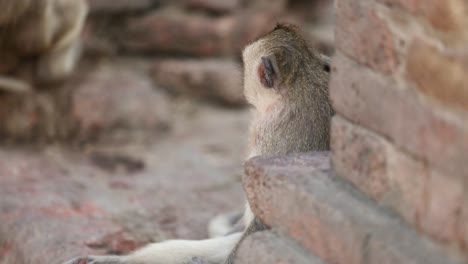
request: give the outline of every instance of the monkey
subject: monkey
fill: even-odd
[[[23,92],[31,91],[34,82],[43,83],[48,83],[63,80],[71,74],[75,67],[81,51],[80,36],[88,11],[87,0],[0,0],[0,60],[6,65],[0,65],[0,91]]]
[[[309,47],[296,26],[285,24],[278,24],[271,32],[245,47],[242,56],[244,64],[244,93],[247,100],[253,107],[253,116],[250,127],[247,159],[261,155],[268,156],[283,155],[296,152],[329,150],[330,119],[334,113],[329,100],[328,91],[328,84],[330,68],[328,58],[313,51]],[[234,264],[237,248],[244,238],[252,233],[269,228],[256,218],[247,201],[243,217],[243,231],[230,233],[223,236],[199,240],[173,240],[150,244],[128,255],[122,256],[91,256],[69,260],[66,264],[228,264]]]
[[[330,128],[330,122],[334,112],[329,99],[328,86],[330,67],[330,61],[325,55],[319,54],[311,50],[296,26],[285,24],[278,24],[270,34],[245,48],[243,52],[244,70],[244,93],[247,100],[254,108],[253,119],[250,126],[249,141],[249,159],[258,156],[274,156],[300,152],[329,150]],[[248,202],[244,214],[244,226],[248,226],[240,240],[228,257],[225,263],[230,264],[234,263],[237,249],[243,239],[252,233],[269,228],[253,215]]]

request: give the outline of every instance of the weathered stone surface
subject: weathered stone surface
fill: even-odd
[[[262,232],[254,233],[244,240],[240,247],[235,260],[236,263],[245,263],[268,264],[276,263],[287,264],[324,264],[319,259],[302,249],[292,241],[270,231],[264,231]]]
[[[337,48],[355,60],[385,74],[394,73],[401,62],[395,48],[393,36],[386,21],[380,18],[375,8],[375,4],[369,1],[339,0],[336,4],[336,24],[335,39]]]
[[[424,16],[435,29],[446,32],[465,32],[468,24],[468,3],[463,0],[449,0],[445,1],[433,0],[377,0],[386,4],[397,5],[405,8],[414,14]]]
[[[243,201],[239,179],[244,148],[243,144],[248,123],[248,112],[239,110],[228,110],[206,107],[198,107],[194,109],[180,109],[175,113],[178,121],[170,136],[166,136],[164,141],[153,144],[97,149],[104,153],[121,155],[144,162],[145,168],[130,173],[124,170],[107,171],[95,166],[92,156],[97,147],[81,152],[72,152],[56,147],[49,147],[43,150],[15,149],[0,148],[0,263],[11,264],[38,264],[61,263],[67,259],[88,254],[99,254],[126,253],[143,244],[172,238],[201,239],[207,236],[206,226],[209,220],[217,214],[241,209]]]
[[[252,1],[247,1],[245,2],[246,4],[249,8],[253,8],[259,10],[263,10],[267,9],[272,11],[281,13],[287,9],[289,4],[288,0],[256,0]]]
[[[345,178],[351,182],[359,189],[381,203],[393,206],[403,217],[413,223],[418,223],[424,213],[425,203],[425,195],[424,190],[427,179],[423,165],[419,164],[393,149],[390,144],[379,138],[375,135],[356,125],[352,124],[340,117],[335,116],[332,123],[331,146],[333,155],[332,157],[334,168],[339,176]]]
[[[268,225],[288,235],[326,262],[339,264],[370,263],[465,263],[464,258],[446,251],[420,235],[403,223],[398,218],[377,206],[350,186],[333,175],[330,167],[328,153],[308,153],[276,158],[255,158],[247,162],[244,180],[244,188],[254,213]]]
[[[157,84],[170,90],[178,94],[201,99],[206,99],[229,105],[242,105],[246,103],[243,94],[243,87],[241,83],[242,77],[240,70],[241,66],[237,63],[231,60],[209,59],[198,60],[192,59],[169,59],[157,61],[151,71],[153,78]]]
[[[464,198],[466,195],[466,186],[460,182],[449,178],[448,180],[446,175],[441,175],[435,171],[431,171],[428,168],[426,173],[429,177],[425,191],[428,197],[426,199],[426,211],[421,220],[421,229],[427,232],[434,237],[444,242],[454,244],[463,250],[466,255],[466,247],[463,242],[464,238],[458,225],[459,222],[464,223],[465,226],[468,225],[468,218],[460,214],[463,208]]]
[[[422,98],[413,89],[398,88],[397,83],[386,77],[378,74],[352,61],[341,53],[337,53],[333,60],[333,66],[330,85],[330,96],[335,110],[340,114],[348,119],[374,131],[389,139],[398,146],[414,156],[427,161],[432,166],[450,177],[461,178],[468,178],[468,164],[464,155],[468,150],[468,130],[467,123],[458,115],[454,113],[448,113],[440,106]]]
[[[242,3],[243,4],[241,0],[185,0],[185,5],[190,8],[202,9],[217,13],[229,13],[237,10],[242,7]]]
[[[392,144],[375,134],[349,122],[340,117],[334,117],[332,124],[332,137],[331,142],[333,167],[338,175],[350,181],[357,188],[378,202],[398,212],[403,218],[417,229],[423,231],[444,244],[451,245],[463,250],[464,244],[458,225],[466,226],[468,222],[460,213],[463,206],[464,182],[439,173],[423,162],[415,159],[395,148]]]
[[[4,93],[0,95],[0,128],[0,138],[4,141],[25,141],[63,138],[69,133],[70,124],[65,118],[67,111],[66,100],[69,94],[67,90],[63,91],[39,91],[35,90],[28,93]]]
[[[416,84],[416,88],[425,95],[442,102],[449,107],[461,110],[468,118],[468,62],[464,63],[459,59],[444,54],[438,49],[429,45],[421,40],[416,40],[409,48],[407,62],[407,77],[409,81]]]
[[[467,222],[468,216],[468,194],[465,190],[464,200],[462,203],[463,206],[460,219],[463,220],[463,219],[466,221],[460,221],[458,224],[459,235],[461,236],[463,244],[462,243],[462,248],[464,248],[465,252],[468,251],[468,226]]]
[[[276,22],[274,14],[267,10],[262,12],[252,11],[241,12],[236,14],[218,17],[211,17],[198,14],[191,14],[176,8],[158,10],[143,17],[130,21],[125,34],[121,37],[121,41],[124,48],[131,51],[180,53],[200,56],[223,55],[238,55],[243,47],[248,43],[256,38],[272,29]]]
[[[106,63],[102,65],[98,65],[90,72],[83,74],[82,79],[78,87],[75,87],[72,97],[71,115],[77,124],[77,129],[76,133],[79,138],[88,139],[97,138],[103,135],[109,136],[113,133],[140,131],[151,131],[155,132],[163,130],[169,126],[170,120],[170,107],[168,97],[160,90],[154,88],[150,78],[142,73],[121,64],[113,65]]]

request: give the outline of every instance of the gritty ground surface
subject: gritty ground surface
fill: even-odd
[[[148,242],[174,238],[199,239],[207,237],[206,225],[215,214],[241,209],[243,200],[239,181],[242,170],[248,119],[247,110],[233,110],[190,104],[188,107],[179,107],[174,118],[173,126],[169,133],[147,144],[132,144],[116,147],[91,146],[78,150],[55,146],[43,147],[39,149],[2,147],[0,151],[0,263],[59,263],[72,257],[88,254],[126,253]]]

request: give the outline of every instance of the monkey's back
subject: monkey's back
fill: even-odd
[[[331,107],[327,102],[321,106],[317,106],[292,108],[279,103],[271,112],[266,115],[257,115],[255,116],[250,129],[250,156],[265,155],[282,155],[290,153],[326,150],[330,149],[329,148],[330,120],[333,114]]]

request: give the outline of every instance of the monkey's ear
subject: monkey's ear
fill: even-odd
[[[261,57],[261,61],[259,66],[257,70],[258,76],[260,81],[265,88],[273,88],[278,85],[278,84],[280,80],[280,74],[275,56],[273,55],[267,55],[269,56],[265,56]]]

